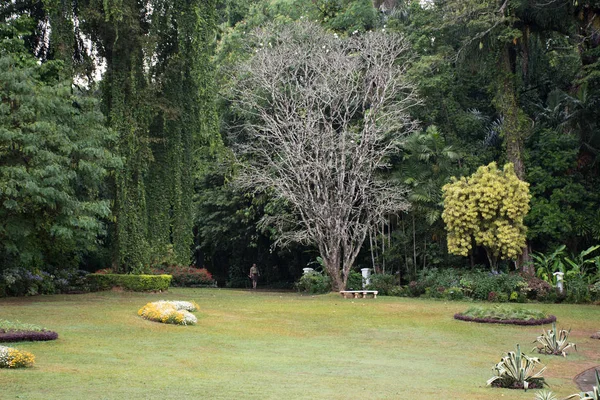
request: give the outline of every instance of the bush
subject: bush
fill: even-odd
[[[399,288],[397,276],[396,278],[394,275],[388,274],[373,274],[370,278],[370,283],[367,287],[368,290],[377,290],[379,295],[390,295],[397,288]]]
[[[419,296],[425,294],[425,296],[435,298],[460,299],[464,297],[493,302],[525,302],[528,289],[528,283],[524,278],[516,274],[493,274],[487,271],[479,270],[463,270],[451,268],[443,270],[434,268],[420,272],[418,280],[409,284],[409,290],[412,296]]]
[[[3,271],[0,275],[0,297],[11,296],[25,296],[77,292],[82,292],[90,290],[85,278],[88,272],[75,269],[58,269],[53,272],[51,267],[46,271],[41,269],[11,268]]]
[[[346,289],[347,290],[362,290],[363,288],[363,277],[361,273],[350,271],[347,282]]]
[[[295,285],[296,289],[300,292],[304,292],[312,294],[328,293],[331,289],[331,282],[329,276],[323,274],[315,271],[302,275]]]
[[[449,300],[460,300],[464,298],[464,296],[462,288],[458,287],[452,287],[445,290],[442,297]]]
[[[180,301],[166,301],[162,300],[160,301],[148,303],[138,311],[138,315],[146,319],[163,323],[181,325],[193,325],[197,323],[197,318],[190,312],[199,310],[198,304],[194,302]]]
[[[546,281],[535,276],[528,274],[521,274],[521,276],[527,284],[526,293],[525,293],[527,298],[532,300],[543,301],[547,301],[552,294],[554,294],[554,290],[550,284]]]
[[[590,287],[587,280],[583,276],[579,275],[575,275],[565,282],[566,288],[566,301],[570,303],[584,303],[591,302],[591,298]]]
[[[113,274],[89,274],[87,277],[90,284],[95,290],[109,290],[115,287],[120,287],[124,289],[138,292],[145,291],[167,291],[172,278],[170,275],[135,275]]]
[[[600,280],[589,287],[590,294],[592,301],[600,301]]]
[[[212,276],[208,270],[204,268],[198,268],[191,266],[187,267],[185,266],[171,265],[152,269],[152,274],[159,275],[171,275],[172,277],[171,285],[177,287],[189,287],[210,286],[214,286],[215,282]]]
[[[542,388],[545,383],[544,379],[542,375],[546,368],[545,366],[538,371],[534,372],[536,367],[541,364],[539,358],[533,357],[529,357],[521,352],[519,344],[515,352],[508,352],[494,368],[495,375],[487,381],[487,385],[497,386],[498,387],[516,389]]]

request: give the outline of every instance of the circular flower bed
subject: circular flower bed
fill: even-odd
[[[147,304],[138,311],[138,315],[139,315],[146,319],[157,322],[181,325],[193,325],[197,323],[197,318],[190,312],[197,311],[199,308],[198,304],[194,302],[182,301],[170,301],[160,300],[162,301],[152,302]]]
[[[458,313],[454,315],[454,319],[465,321],[483,323],[512,324],[515,325],[539,325],[548,324],[556,321],[556,317],[552,315],[546,315],[541,312],[520,308],[516,308],[496,306],[491,308],[472,307],[463,313]]]
[[[31,353],[4,346],[0,346],[0,368],[18,368],[29,367],[33,366],[35,360],[35,356]]]
[[[44,341],[55,340],[59,337],[57,333],[35,325],[18,322],[13,322],[5,320],[0,320],[0,342],[38,341]]]

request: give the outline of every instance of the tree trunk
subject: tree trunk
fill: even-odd
[[[412,223],[413,243],[413,261],[415,277],[417,276],[417,261],[416,242],[415,219],[414,215],[414,213],[412,216]]]
[[[506,44],[502,50],[500,61],[500,81],[497,88],[497,93],[495,101],[497,108],[504,118],[502,126],[502,134],[504,139],[506,155],[507,160],[514,165],[515,173],[519,179],[524,180],[525,176],[525,170],[523,158],[524,144],[524,140],[528,129],[527,124],[527,118],[524,112],[519,108],[518,103],[515,80],[515,67],[516,61],[510,44]],[[527,272],[530,259],[526,246],[523,250],[522,254],[516,259],[516,268],[521,270]]]
[[[338,246],[338,248],[330,249],[327,255],[321,252],[327,273],[331,279],[332,291],[337,292],[345,289],[345,280],[341,275],[341,270],[340,266],[341,260],[341,250]]]

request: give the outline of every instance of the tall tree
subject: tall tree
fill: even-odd
[[[115,134],[104,126],[105,121],[94,98],[77,93],[72,93],[70,80],[63,80],[63,66],[61,62],[53,61],[41,64],[27,51],[21,38],[26,34],[23,20],[18,19],[0,25],[0,252],[2,268],[18,267],[35,268],[56,268],[77,267],[82,255],[96,249],[101,236],[105,233],[105,222],[110,213],[109,200],[100,196],[100,189],[109,170],[119,166],[119,160],[109,150],[114,144]]]
[[[264,220],[264,224],[274,224],[280,228],[279,242],[283,244],[294,241],[314,244],[318,247],[336,291],[345,288],[349,273],[368,232],[374,224],[379,224],[385,215],[407,209],[403,189],[382,182],[377,176],[379,171],[388,166],[388,157],[396,151],[401,137],[414,131],[417,126],[407,112],[417,101],[413,88],[405,79],[409,47],[401,37],[376,33],[342,40],[311,23],[297,23],[283,26],[278,30],[261,30],[254,38],[256,55],[238,71],[235,103],[245,112],[247,140],[242,148],[249,164],[240,181],[259,190],[271,190],[292,208],[293,215],[279,215]]]

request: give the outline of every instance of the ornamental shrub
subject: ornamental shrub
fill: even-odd
[[[327,293],[331,290],[331,280],[328,276],[316,271],[313,271],[302,275],[295,285],[296,289],[300,292],[304,292],[312,294],[316,294]]]
[[[210,272],[204,268],[197,268],[193,266],[167,265],[169,266],[158,267],[151,270],[152,274],[161,275],[171,275],[172,277],[171,285],[177,287],[187,287],[210,286],[215,286],[215,281]]]
[[[396,276],[389,274],[373,274],[370,278],[370,283],[367,287],[368,290],[377,290],[379,295],[391,295],[395,288],[398,288],[398,279]]]
[[[54,269],[42,270],[38,268],[10,268],[3,270],[0,274],[0,297],[11,296],[27,296],[45,294],[70,293],[73,292],[89,292],[89,287],[87,284],[85,277],[88,273],[85,271],[69,268],[63,269]]]
[[[35,361],[35,356],[31,353],[4,346],[0,346],[0,368],[21,368],[34,366],[33,365]]]
[[[167,291],[172,278],[170,275],[137,275],[115,274],[89,274],[87,277],[90,284],[95,290],[108,290],[114,287],[120,287],[126,290],[137,291]]]
[[[498,169],[496,163],[492,163],[487,166],[482,166],[470,177],[453,178],[452,183],[443,186],[444,208],[442,216],[448,232],[448,251],[453,254],[467,256],[472,248],[472,241],[485,248],[492,270],[496,272],[498,259],[516,259],[521,253],[526,244],[526,229],[523,220],[529,209],[530,194],[528,184],[517,177],[512,164],[506,164],[502,170]]]
[[[168,301],[162,300],[160,301],[148,303],[138,311],[138,315],[146,319],[162,323],[182,325],[193,325],[197,323],[197,318],[190,312],[199,310],[198,304],[194,302],[182,301]]]
[[[354,271],[350,271],[350,273],[348,277],[346,288],[346,290],[362,290],[363,288],[363,278],[362,274]]]

